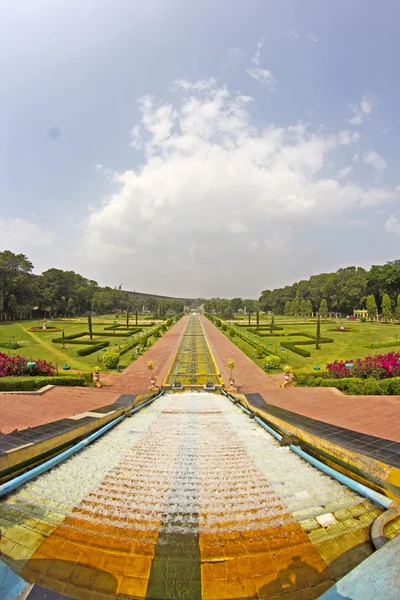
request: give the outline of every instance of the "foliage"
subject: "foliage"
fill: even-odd
[[[231,377],[232,377],[232,373],[234,368],[235,368],[235,360],[233,359],[228,359],[227,366],[231,373]]]
[[[154,369],[154,361],[150,360],[148,360],[147,363],[147,368],[150,372],[151,371]]]
[[[7,349],[19,349],[20,347],[20,346],[17,342],[5,341],[1,341],[0,339],[0,348]]]
[[[396,314],[396,320],[400,321],[400,292],[397,296]]]
[[[266,360],[266,364],[268,364],[271,369],[276,369],[280,368],[281,363],[281,359],[279,356],[273,355],[268,355],[265,360]]]
[[[107,369],[116,369],[119,363],[120,355],[118,352],[111,351],[107,351],[104,355],[102,361],[104,365]]]
[[[291,342],[281,342],[281,346],[284,348],[297,354],[304,357],[310,357],[311,353],[307,350],[305,350],[297,345]]]
[[[92,342],[93,345],[89,345],[88,347],[79,349],[77,352],[78,357],[79,356],[87,356],[105,348],[109,345],[109,341],[103,341],[105,342],[95,343]]]
[[[293,373],[293,367],[289,365],[285,365],[283,368],[283,372],[286,373]]]
[[[232,328],[230,328],[228,332],[229,337],[232,338],[235,336],[235,330]]]
[[[320,321],[320,313],[317,313],[317,318],[316,337],[316,349],[319,350],[320,348],[320,336],[321,338],[320,329],[321,326]],[[321,303],[322,305],[322,300]]]
[[[319,315],[323,317],[323,318],[328,316],[328,307],[327,300],[324,298],[323,298],[320,303],[319,310]]]
[[[0,352],[0,377],[11,376],[41,375],[46,376],[53,376],[57,369],[50,363],[44,360],[36,360],[34,367],[30,368],[26,365],[29,361],[25,358],[18,355],[10,356]]]
[[[0,392],[13,391],[35,391],[47,385],[72,386],[84,386],[86,382],[84,376],[59,376],[55,375],[53,376],[39,376],[3,377],[0,378]]]
[[[366,345],[366,348],[372,349],[376,349],[394,347],[400,346],[400,341],[393,341],[392,339],[392,341],[373,343]]]
[[[93,338],[92,323],[91,313],[89,311],[88,316],[88,327],[90,340],[94,339]]]
[[[376,302],[375,298],[373,294],[371,294],[367,297],[366,304],[366,308],[368,312],[368,317],[371,321],[377,317],[378,311]]]
[[[376,379],[381,379],[400,376],[400,353],[392,352],[384,355],[379,354],[374,356],[368,356],[363,359],[358,359],[354,361],[335,361],[327,365],[327,369],[330,377],[334,378],[357,377],[362,379],[366,379],[372,377]],[[351,363],[355,366],[350,369],[345,365]]]
[[[392,319],[393,314],[392,313],[391,301],[389,296],[387,295],[389,294],[384,294],[382,298],[382,317],[385,321],[386,322]]]

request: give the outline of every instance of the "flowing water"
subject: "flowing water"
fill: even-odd
[[[0,507],[0,517],[10,532],[17,526],[41,535],[26,556],[25,577],[40,570],[44,560],[71,560],[71,552],[80,557],[78,563],[114,574],[116,592],[122,597],[144,597],[151,591],[151,597],[198,598],[212,588],[217,597],[250,597],[247,590],[236,596],[227,591],[215,592],[216,580],[209,575],[209,564],[215,574],[222,564],[236,570],[222,581],[240,581],[243,589],[257,591],[257,577],[271,577],[269,562],[283,550],[291,550],[320,575],[326,566],[305,532],[319,527],[316,517],[337,511],[351,510],[363,502],[359,496],[317,470],[285,448],[221,395],[201,392],[187,392],[180,394],[166,394],[131,419],[127,419],[82,452],[12,494]],[[244,559],[263,556],[263,566],[256,575],[237,574]],[[125,561],[125,570],[121,574],[116,565],[110,567],[110,556]],[[140,556],[147,561],[144,570],[138,574],[136,568]],[[75,583],[69,592],[79,598],[80,586]],[[51,577],[46,585],[58,589]],[[280,569],[275,564],[274,576]]]

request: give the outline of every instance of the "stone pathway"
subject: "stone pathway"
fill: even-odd
[[[239,392],[244,394],[258,392],[270,404],[316,419],[335,425],[363,433],[400,442],[400,396],[346,396],[330,388],[298,388],[280,389],[276,384],[276,376],[271,377],[264,372],[244,354],[222,333],[205,317],[200,317],[211,348],[224,380],[228,382],[229,374],[227,364],[228,358],[233,358],[236,364],[234,373]]]
[[[41,395],[35,394],[18,394],[0,393],[0,433],[9,433],[16,429],[20,430],[44,424],[68,417],[114,403],[121,393],[141,394],[147,392],[150,384],[147,360],[153,360],[155,365],[153,373],[161,383],[178,347],[189,317],[184,317],[174,326],[137,360],[132,363],[122,374],[111,373],[104,376],[104,380],[111,385],[101,389],[70,387],[55,387],[51,390]]]

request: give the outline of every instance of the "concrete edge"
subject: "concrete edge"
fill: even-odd
[[[354,452],[324,438],[317,436],[276,417],[261,409],[254,407],[243,394],[236,393],[231,396],[237,399],[247,408],[283,433],[297,437],[304,445],[304,449],[315,453],[317,457],[329,466],[359,482],[397,501],[400,499],[400,469],[381,462],[363,454]]]
[[[144,394],[137,395],[131,403],[121,407],[116,407],[110,406],[110,412],[99,418],[94,418],[90,423],[79,424],[79,419],[76,420],[76,426],[70,430],[36,443],[26,444],[12,451],[0,456],[0,472],[6,473],[0,480],[0,484],[16,475],[21,471],[28,469],[27,462],[32,463],[40,461],[42,455],[55,455],[62,451],[66,446],[70,446],[89,435],[133,408],[139,406],[157,394],[157,392],[148,392]]]
[[[319,598],[323,600],[375,600],[382,597],[386,600],[398,600],[400,597],[400,579],[399,575],[400,553],[400,536],[397,536],[380,549],[360,563],[332,587]]]
[[[38,390],[32,391],[1,391],[0,394],[15,395],[38,395],[38,396],[42,395],[47,392],[56,387],[62,387],[50,384],[43,387]],[[61,386],[64,387],[66,386]]]

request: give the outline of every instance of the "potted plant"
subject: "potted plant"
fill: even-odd
[[[153,386],[156,382],[156,378],[152,373],[152,372],[154,368],[154,363],[152,360],[148,360],[147,363],[147,367],[151,375],[151,379],[150,380]]]
[[[233,370],[235,366],[235,360],[233,359],[228,359],[228,363],[227,364],[228,368],[230,371],[230,375],[229,382],[231,386],[234,386],[235,382],[235,381],[233,377]]]

